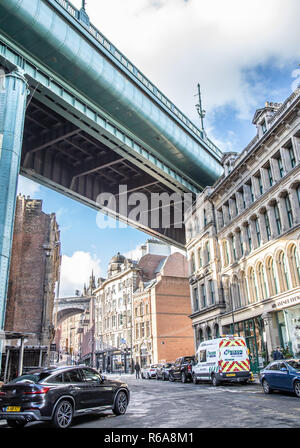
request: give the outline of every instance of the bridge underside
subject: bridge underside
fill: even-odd
[[[57,318],[57,324],[56,322],[57,327],[61,325],[65,320],[76,315],[81,314],[84,312],[84,309],[80,308],[67,308],[69,309],[65,309],[58,311],[56,318]]]
[[[151,216],[151,193],[159,194],[166,193],[170,195],[176,192],[183,196],[183,192],[161,179],[157,172],[153,172],[122,148],[112,139],[89,127],[73,114],[40,93],[38,88],[32,92],[33,96],[29,100],[26,112],[21,165],[21,174],[98,210],[105,204],[105,213],[148,233],[178,246],[185,246],[185,235],[183,223],[183,208],[182,203],[176,204],[171,203],[170,212],[171,219],[169,228],[163,228],[161,211],[159,214],[161,226],[154,228],[150,228]],[[139,203],[128,205],[124,210],[124,195],[120,194],[120,185],[125,186],[128,197],[133,193],[143,193],[148,200],[147,216],[141,220],[139,214],[136,222],[132,217],[131,211],[136,208]],[[116,202],[99,204],[99,197],[100,193],[111,193],[114,197]],[[174,228],[174,218],[182,209],[181,218],[181,228]],[[174,207],[178,208],[175,215]],[[142,223],[149,222],[148,226]]]

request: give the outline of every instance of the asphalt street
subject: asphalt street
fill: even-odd
[[[131,401],[126,414],[118,417],[109,412],[93,416],[86,416],[74,419],[72,428],[190,428],[300,428],[299,416],[300,406],[300,400],[291,393],[274,392],[270,395],[265,395],[260,385],[256,383],[247,385],[233,384],[222,385],[216,388],[209,384],[203,383],[196,385],[189,383],[183,384],[179,382],[172,383],[154,380],[137,380],[129,375],[122,375],[122,379],[128,383],[131,391]],[[25,430],[50,427],[44,423],[34,423],[26,426]],[[4,420],[1,425],[3,429],[7,427]]]

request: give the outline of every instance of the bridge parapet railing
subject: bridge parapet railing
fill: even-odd
[[[115,47],[96,27],[91,24],[85,27],[94,38],[120,63],[154,95],[159,100],[172,112],[173,112],[180,121],[194,134],[207,145],[212,152],[220,159],[223,155],[222,151],[207,137],[205,133],[201,130],[166,97],[145,75],[132,64],[126,56],[117,49]],[[66,0],[54,0],[59,4],[67,11],[69,12],[71,16],[79,21],[80,13],[78,9],[74,7],[70,1]]]

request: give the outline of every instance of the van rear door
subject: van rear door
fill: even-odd
[[[223,339],[220,343],[220,360],[219,362],[220,372],[225,373],[250,372],[250,364],[247,346],[242,339]]]

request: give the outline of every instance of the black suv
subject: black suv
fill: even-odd
[[[188,380],[192,380],[192,366],[194,365],[195,361],[195,357],[193,356],[184,356],[186,357],[181,357],[176,360],[174,365],[172,367],[169,372],[169,380],[172,382],[176,380],[181,380],[184,384]]]
[[[91,413],[96,413],[110,408],[117,415],[125,414],[130,398],[130,394],[127,384],[117,380],[108,380],[94,369],[84,366],[68,366],[34,370],[17,378],[2,386],[0,390],[0,419],[6,419],[9,427],[23,427],[30,421],[50,421],[56,428],[66,428],[70,426],[74,417]]]

